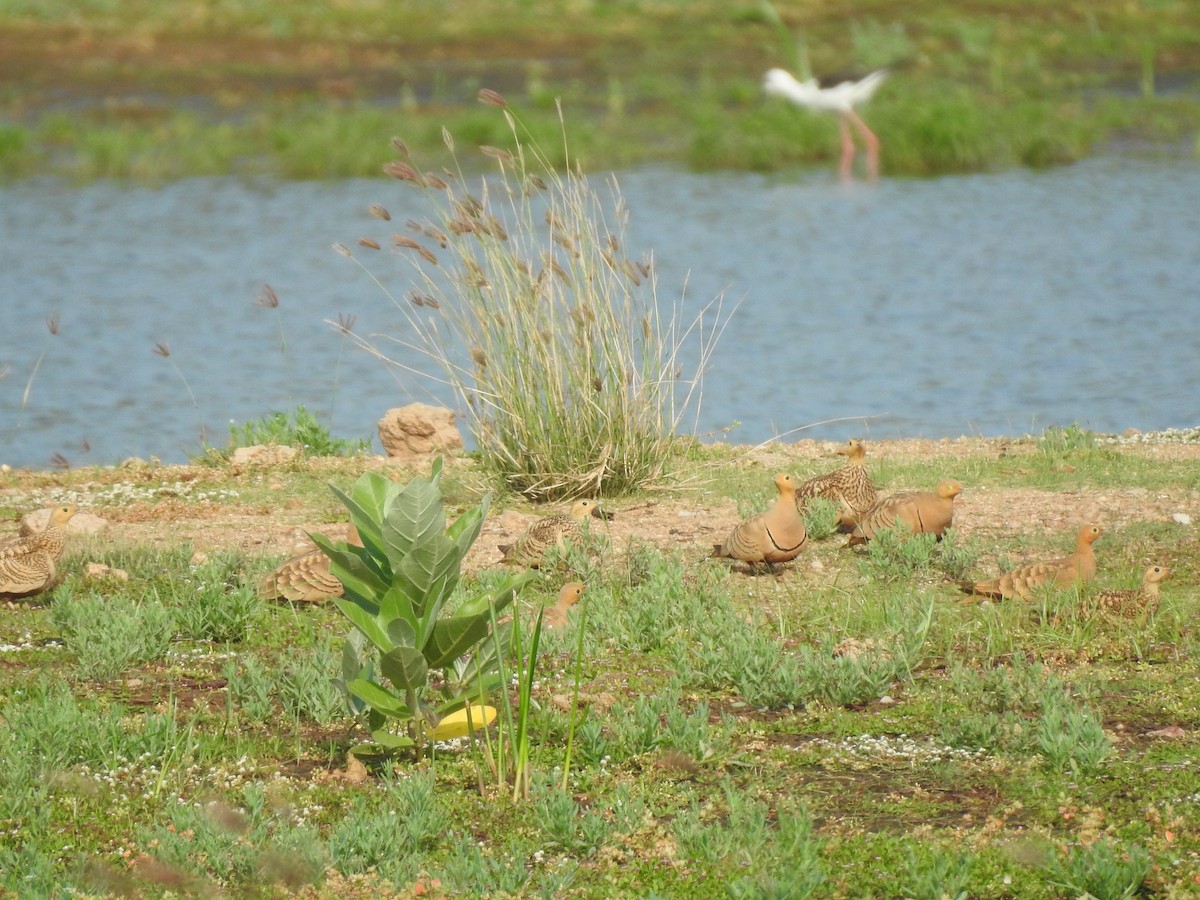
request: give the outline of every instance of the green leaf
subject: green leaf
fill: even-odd
[[[408,736],[395,735],[385,731],[373,731],[372,736],[376,740],[372,742],[363,742],[355,745],[349,752],[361,759],[371,757],[390,756],[394,751],[411,748],[416,743]]]
[[[394,646],[410,647],[416,649],[416,635],[412,624],[403,618],[394,618],[387,622],[386,630]]]
[[[332,574],[342,582],[346,595],[362,602],[377,605],[376,597],[386,591],[387,583],[383,581],[378,572],[367,562],[369,556],[363,548],[351,547],[341,542],[335,544],[320,534],[309,534],[313,541],[330,558],[331,564],[330,569]]]
[[[395,585],[400,586],[413,601],[413,605],[418,621],[418,644],[422,643],[427,635],[431,621],[439,615],[442,606],[453,592],[460,578],[461,558],[455,545],[443,535],[439,534],[413,547],[412,551],[397,566],[394,573]]]
[[[490,495],[484,495],[479,507],[466,510],[447,530],[447,536],[454,541],[459,550],[460,556],[464,557],[479,535],[490,500]]]
[[[471,617],[452,616],[435,621],[423,649],[424,655],[430,668],[439,669],[447,666],[456,659],[465,654],[488,635],[490,618],[486,613]]]
[[[386,512],[381,528],[383,548],[394,570],[413,549],[436,537],[444,538],[445,521],[440,490],[436,482],[414,477],[393,499]]]
[[[376,731],[372,733],[373,739],[380,745],[390,750],[405,749],[414,746],[415,743],[412,738],[404,735],[398,735],[385,731]]]
[[[380,713],[391,718],[405,720],[412,718],[411,710],[405,703],[385,688],[374,682],[358,678],[348,683],[346,687],[350,694],[370,706],[373,712]]]
[[[365,471],[357,480],[351,489],[350,495],[347,499],[365,513],[374,522],[382,521],[388,504],[392,498],[400,489],[396,482],[379,473]]]
[[[365,667],[363,659],[363,651],[366,639],[361,630],[352,629],[344,643],[341,659],[342,679],[344,683],[348,683],[361,675]]]
[[[486,612],[488,606],[494,603],[498,614],[514,602],[517,594],[526,584],[538,577],[533,573],[522,573],[507,578],[489,593],[483,593],[465,602],[459,606],[454,615],[459,616],[473,616]]]
[[[335,598],[333,602],[342,613],[362,632],[365,637],[381,651],[386,652],[392,648],[393,643],[383,624],[375,617],[354,602],[343,598]]]
[[[394,584],[379,598],[380,606],[379,616],[382,621],[389,624],[395,621],[403,621],[408,625],[413,637],[403,643],[416,647],[415,636],[419,623],[411,600],[405,592],[405,584]]]
[[[420,651],[410,647],[395,647],[381,656],[381,671],[394,685],[407,691],[419,691],[428,685],[428,667],[425,657]]]
[[[350,517],[365,545],[378,548],[381,544],[380,526],[383,516],[383,497],[376,500],[374,496],[373,481],[381,477],[371,473],[364,473],[357,481],[350,495],[330,484],[331,490],[347,508]],[[388,483],[393,490],[396,485]]]

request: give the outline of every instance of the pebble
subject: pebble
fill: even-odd
[[[1106,436],[1102,438],[1105,442],[1121,444],[1152,444],[1175,443],[1200,443],[1200,425],[1194,427],[1179,429],[1169,429],[1153,432],[1137,432],[1132,430],[1120,435]]]
[[[1175,523],[1186,526],[1192,524],[1192,519],[1189,514],[1181,512],[1177,512],[1172,515],[1172,519]]]

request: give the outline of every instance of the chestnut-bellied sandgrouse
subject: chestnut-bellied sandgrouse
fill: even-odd
[[[1097,566],[1092,547],[1093,542],[1102,534],[1102,528],[1093,524],[1087,524],[1080,529],[1073,552],[1064,557],[1043,561],[1036,561],[1024,564],[992,580],[961,583],[961,587],[968,593],[989,597],[1007,599],[1017,597],[1031,601],[1039,589],[1049,586],[1061,588],[1089,582],[1095,577]]]
[[[940,538],[953,522],[954,500],[962,491],[961,483],[951,480],[944,480],[938,484],[935,491],[908,491],[895,494],[877,501],[859,520],[852,531],[847,547],[864,543],[873,538],[882,530],[898,526],[906,526],[913,534],[930,533]]]
[[[543,608],[543,627],[553,630],[565,627],[568,621],[568,612],[571,606],[578,602],[585,590],[585,586],[579,582],[568,582],[561,587],[556,604]]]
[[[1144,572],[1140,589],[1124,590],[1102,590],[1096,597],[1097,608],[1103,613],[1130,618],[1144,618],[1154,614],[1157,610],[1160,602],[1159,591],[1160,583],[1171,573],[1167,567],[1155,564],[1148,567]]]
[[[519,537],[511,544],[498,547],[504,555],[501,562],[512,565],[521,565],[536,569],[543,563],[546,554],[552,547],[563,548],[568,541],[581,542],[584,537],[583,525],[590,517],[607,518],[607,514],[600,511],[599,503],[595,500],[586,498],[575,501],[568,512],[549,516],[537,520]]]
[[[67,525],[77,511],[75,504],[65,504],[54,508],[45,527],[40,531],[25,534],[0,547],[0,596],[11,598],[32,596],[53,587],[56,582],[56,567],[65,546]]]
[[[838,526],[849,529],[877,502],[877,490],[865,468],[866,445],[862,440],[853,439],[835,452],[848,457],[848,462],[840,468],[828,473],[811,478],[801,483],[796,489],[797,506],[802,510],[809,499],[819,497],[838,503],[840,507]]]
[[[774,481],[778,494],[772,506],[765,511],[743,521],[736,526],[722,544],[714,545],[713,557],[731,559],[747,563],[753,568],[761,564],[774,565],[792,560],[805,548],[808,539],[805,525],[796,506],[795,482],[791,474],[781,473],[775,476]]]

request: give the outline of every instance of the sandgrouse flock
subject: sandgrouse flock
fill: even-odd
[[[774,475],[775,499],[769,508],[736,524],[722,542],[714,545],[710,557],[745,564],[749,572],[776,571],[802,554],[809,542],[804,517],[807,504],[816,497],[837,503],[839,530],[849,533],[847,548],[865,544],[887,529],[901,528],[913,534],[933,534],[940,540],[953,523],[955,498],[964,490],[959,482],[945,479],[931,491],[904,491],[881,497],[865,466],[866,442],[852,439],[836,452],[848,458],[842,467],[798,483],[790,473]],[[977,598],[1033,601],[1042,590],[1077,587],[1093,581],[1098,570],[1093,545],[1104,529],[1088,523],[1079,530],[1073,551],[1064,556],[1028,562],[989,580],[958,582],[964,592]],[[0,598],[24,598],[51,589],[58,581],[58,563],[64,550],[67,524],[78,509],[73,504],[54,507],[44,530],[22,527],[18,537],[0,545]],[[539,518],[510,544],[500,546],[503,564],[537,569],[552,549],[564,550],[569,543],[585,544],[590,518],[608,519],[595,499],[577,499],[567,512]],[[314,604],[342,596],[343,586],[331,572],[329,557],[314,547],[292,556],[263,578],[258,587],[263,597]],[[1167,567],[1155,564],[1146,568],[1139,590],[1104,590],[1094,596],[1095,609],[1101,614],[1142,619],[1158,610],[1160,584],[1169,574]],[[557,602],[543,609],[543,626],[554,631],[568,625],[570,608],[581,599],[586,585],[574,580],[561,586]],[[358,534],[351,525],[347,542],[362,546]]]

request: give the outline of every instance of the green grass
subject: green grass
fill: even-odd
[[[502,145],[505,133],[482,118],[473,98],[480,86],[501,89],[539,139],[556,134],[555,97],[565,102],[575,157],[592,170],[651,162],[768,171],[829,162],[838,152],[835,122],[763,99],[758,82],[769,64],[797,68],[799,45],[817,75],[894,65],[893,77],[868,108],[867,118],[883,139],[883,172],[911,176],[1067,163],[1131,135],[1155,145],[1184,141],[1200,124],[1200,106],[1172,86],[1194,75],[1200,13],[1184,0],[1011,6],[999,19],[991,5],[979,2],[896,5],[877,0],[843,8],[776,2],[777,19],[761,4],[634,2],[619,5],[487,0],[465,17],[429,3],[264,4],[231,0],[208,4],[178,0],[83,4],[8,0],[0,5],[0,41],[6,41],[19,74],[0,96],[0,176],[53,173],[81,179],[116,177],[155,181],[200,175],[269,173],[292,179],[377,175],[388,138],[398,131],[420,156],[438,154],[444,124],[468,143]],[[85,68],[74,64],[64,33],[84,35],[91,48]],[[78,101],[69,116],[42,99],[65,86]]]
[[[945,573],[949,557],[976,571],[1070,545],[1067,528],[1001,528],[965,504],[950,547],[846,551],[836,534],[818,540],[782,577],[745,575],[703,558],[704,542],[638,526],[633,544],[614,538],[588,569],[580,703],[567,789],[561,789],[579,625],[544,635],[530,712],[532,790],[522,803],[492,786],[480,794],[472,754],[447,746],[419,764],[399,756],[356,775],[345,754],[368,735],[335,688],[344,626],[333,608],[261,603],[251,588],[276,557],[246,554],[250,540],[299,523],[340,519],[326,481],[347,489],[368,461],[309,457],[257,479],[221,466],[0,474],[6,509],[17,512],[66,495],[111,518],[108,535],[69,544],[63,584],[50,596],[5,610],[0,635],[0,893],[45,897],[69,887],[106,895],[387,896],[416,888],[437,895],[482,890],[519,896],[807,896],[1018,897],[1188,895],[1197,891],[1200,693],[1195,677],[1200,593],[1193,533],[1136,504],[1107,506],[1097,585],[1035,603],[967,604]],[[1137,498],[1152,490],[1187,509],[1196,486],[1190,462],[1063,429],[1025,441],[964,443],[950,460],[908,460],[874,449],[866,462],[885,490],[927,486],[950,469],[978,502],[1021,486],[1054,515],[1088,495]],[[613,529],[643,506],[753,508],[776,469],[808,477],[828,463],[780,446],[762,466],[738,458],[736,450],[682,443],[675,448],[678,476],[617,504]],[[1160,612],[1145,624],[1084,615],[1089,590],[1129,586],[1147,557],[1172,565]],[[449,461],[443,493],[454,511],[473,506],[491,482],[476,460]],[[547,573],[521,594],[519,616],[556,595],[558,580]],[[207,534],[214,521],[231,525],[197,566],[185,536]],[[486,529],[483,561],[468,567],[467,593],[496,580]],[[94,561],[127,571],[130,580],[85,578],[82,565]],[[1153,734],[1175,724],[1184,730],[1177,738]]]

